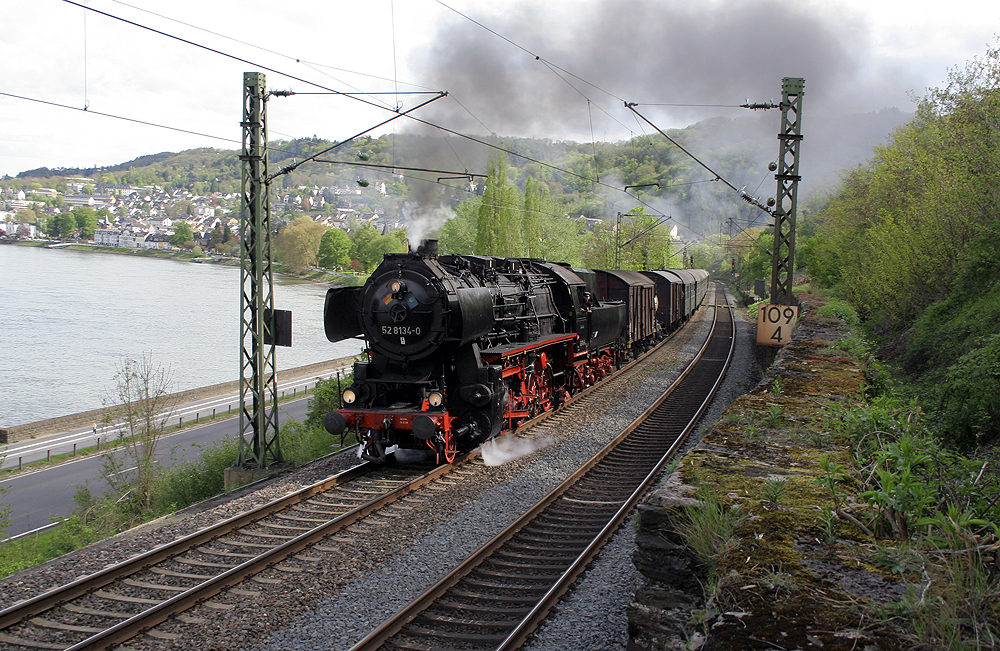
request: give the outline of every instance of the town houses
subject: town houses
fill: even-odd
[[[215,192],[200,196],[184,189],[166,190],[158,186],[133,186],[101,183],[89,178],[65,178],[59,184],[65,191],[48,188],[19,189],[5,188],[0,180],[0,237],[27,239],[46,237],[45,223],[57,216],[78,207],[90,207],[97,213],[97,226],[93,232],[93,244],[101,246],[146,249],[171,249],[170,239],[182,222],[190,229],[195,244],[207,250],[212,244],[212,234],[222,227],[235,236],[239,231],[240,194]],[[401,219],[386,217],[381,209],[370,209],[365,195],[378,194],[385,195],[385,183],[377,183],[363,193],[360,187],[301,187],[273,192],[271,198],[272,220],[280,223],[305,213],[326,226],[351,231],[363,224],[370,224],[382,233],[404,227]]]

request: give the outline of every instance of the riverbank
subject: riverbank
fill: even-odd
[[[9,444],[44,437],[86,427],[95,422],[100,422],[106,410],[98,409],[15,426],[7,428]],[[317,363],[277,372],[277,380],[281,382],[290,380],[310,378],[326,374],[353,363],[354,355],[329,361]],[[239,393],[240,381],[229,382],[178,392],[171,395],[172,403],[179,404]]]
[[[0,246],[0,267],[4,267],[4,301],[10,319],[0,336],[7,357],[0,383],[0,428],[14,428],[69,414],[99,409],[122,360],[150,355],[157,365],[170,370],[172,391],[183,391],[238,379],[241,300],[239,261],[230,259],[191,265],[192,256],[178,257],[167,253],[134,255],[98,247],[76,245],[51,250],[38,243]],[[276,307],[293,313],[293,347],[277,351],[278,369],[282,371],[358,353],[362,346],[357,341],[329,342],[324,333],[323,308],[327,288],[341,285],[339,277],[308,278],[280,273],[275,275],[273,293]]]
[[[141,249],[101,246],[86,243],[33,240],[29,241],[0,238],[0,244],[28,247],[125,255],[237,267],[241,264],[240,258],[214,253],[196,253],[191,251],[175,249],[166,250],[156,249]],[[286,276],[319,283],[328,283],[344,285],[361,285],[368,276],[352,272],[344,272],[319,268],[296,269],[279,262],[273,262],[274,272]]]

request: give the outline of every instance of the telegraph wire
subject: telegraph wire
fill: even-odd
[[[285,167],[276,173],[269,176],[266,180],[267,183],[279,176],[289,173],[305,163],[316,159],[320,156],[351,142],[357,138],[377,128],[402,117],[408,116],[409,113],[417,110],[437,100],[447,96],[447,93],[440,93],[436,96],[403,112],[397,111],[395,115],[361,132],[339,142],[299,161]]]
[[[524,47],[480,22],[446,4],[441,0],[435,0],[438,4],[487,31],[532,57],[536,60],[551,68],[554,68],[614,98],[624,102],[624,99],[565,69]]]
[[[764,205],[757,199],[746,193],[745,190],[739,190],[731,183],[713,170],[663,131],[635,109],[635,103],[625,102],[625,106],[646,122],[670,142],[680,149],[692,159],[734,191],[740,195],[743,200],[760,209],[767,213],[771,212],[769,208]]]
[[[324,90],[336,95],[343,95],[374,107],[386,110],[392,110],[374,103],[355,96],[355,94],[338,91],[248,60],[162,31],[79,3],[74,0],[61,0],[64,2],[124,23],[128,24],[227,58],[235,60]],[[426,125],[478,143],[491,148],[506,152],[524,159],[587,181],[593,180],[583,176],[524,155],[483,141],[479,139],[409,115],[409,118]],[[618,189],[609,185],[601,184],[611,189]],[[344,140],[338,146],[350,141]],[[381,124],[364,132],[377,128]],[[408,92],[405,94],[417,94]],[[137,122],[142,122],[137,120],[131,120]]]

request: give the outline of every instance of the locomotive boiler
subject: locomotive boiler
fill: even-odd
[[[599,300],[598,289],[565,266],[532,259],[460,255],[437,255],[436,241],[429,241],[407,254],[388,254],[363,287],[330,288],[324,307],[325,332],[330,341],[359,337],[366,339],[369,360],[355,363],[353,384],[343,393],[344,407],[327,415],[323,425],[334,435],[355,431],[363,458],[382,462],[394,448],[431,450],[439,462],[452,461],[457,454],[558,405],[572,394],[610,374],[632,350],[649,344],[635,341],[625,301]]]

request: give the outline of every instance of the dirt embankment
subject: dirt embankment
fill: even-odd
[[[818,649],[844,651],[911,648],[908,642],[886,622],[874,621],[871,614],[899,600],[907,587],[898,579],[874,568],[872,558],[873,541],[860,535],[857,528],[831,514],[832,498],[822,482],[827,461],[850,467],[853,453],[848,443],[827,425],[829,413],[854,406],[865,385],[863,369],[837,346],[848,331],[842,321],[817,316],[818,299],[803,294],[804,313],[792,342],[782,349],[763,381],[753,390],[737,399],[697,447],[679,461],[677,469],[640,505],[635,563],[645,580],[630,605],[630,650],[677,649],[732,651],[751,649]],[[716,570],[708,575],[700,554],[691,547],[692,518],[707,497],[720,505],[719,513],[739,513],[731,539],[708,543],[715,555]],[[856,486],[839,486],[847,501],[855,498]],[[721,527],[706,526],[705,531],[719,531]]]

